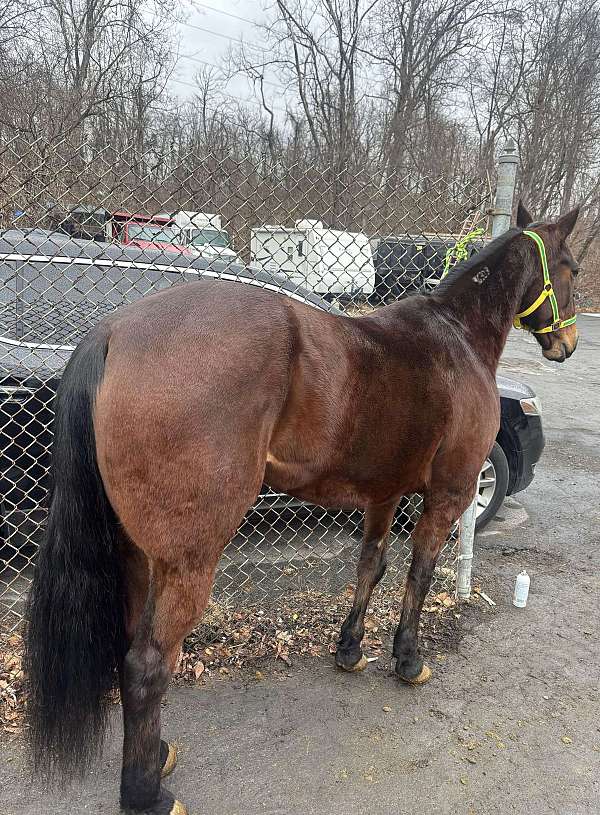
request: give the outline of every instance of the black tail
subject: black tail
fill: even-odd
[[[25,664],[29,684],[28,719],[33,769],[51,779],[57,775],[70,777],[83,773],[101,746],[106,726],[109,700],[116,683],[116,670],[123,657],[125,639],[121,577],[117,553],[118,522],[105,493],[96,460],[93,413],[96,392],[103,375],[108,342],[107,329],[99,326],[78,346],[65,369],[56,398],[53,448],[53,472],[46,537],[40,550],[27,609]]]

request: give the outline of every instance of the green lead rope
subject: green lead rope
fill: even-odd
[[[467,233],[464,237],[458,239],[454,246],[448,249],[445,255],[444,264],[444,270],[442,275],[442,279],[447,275],[451,267],[457,263],[467,259],[469,244],[484,235],[484,228],[477,228]]]

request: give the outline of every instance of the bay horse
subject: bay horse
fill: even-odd
[[[56,398],[52,485],[46,534],[39,556],[27,612],[25,664],[29,682],[28,729],[34,766],[46,775],[72,776],[86,769],[102,742],[112,691],[119,685],[125,722],[120,806],[129,814],[176,815],[187,811],[160,783],[176,762],[175,748],[161,739],[160,706],[184,638],[206,608],[219,556],[257,496],[263,481],[275,489],[326,507],[365,508],[364,535],[352,608],[342,627],[335,662],[342,670],[359,671],[367,665],[361,649],[366,609],[372,592],[385,570],[388,533],[401,496],[422,492],[425,506],[412,535],[413,551],[393,653],[399,678],[420,685],[431,676],[417,649],[419,618],[439,551],[452,525],[474,498],[479,472],[499,429],[499,399],[495,382],[496,368],[513,320],[532,331],[547,359],[563,362],[577,345],[573,291],[577,267],[566,241],[577,220],[577,209],[553,223],[535,223],[520,204],[516,226],[452,269],[433,294],[408,298],[360,318],[333,315],[264,289],[221,281],[200,281],[153,294],[121,309],[95,326],[78,346],[67,365]]]

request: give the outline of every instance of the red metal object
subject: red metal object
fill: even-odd
[[[192,255],[194,254],[188,247],[178,241],[175,230],[176,224],[172,218],[160,215],[150,216],[142,214],[121,211],[112,213],[110,219],[112,223],[112,239],[124,245],[135,246],[142,249],[160,249]]]

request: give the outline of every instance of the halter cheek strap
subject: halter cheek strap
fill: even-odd
[[[515,316],[513,323],[515,328],[526,330],[536,334],[549,333],[576,323],[576,316],[562,320],[560,318],[557,301],[549,274],[545,246],[542,238],[535,232],[524,229],[523,233],[534,241],[538,249],[541,262],[544,280],[544,286],[542,291],[538,298],[526,309]],[[543,304],[546,299],[549,299],[552,310],[553,320],[550,325],[540,329],[533,329],[521,322],[522,318],[526,317],[532,314]]]

